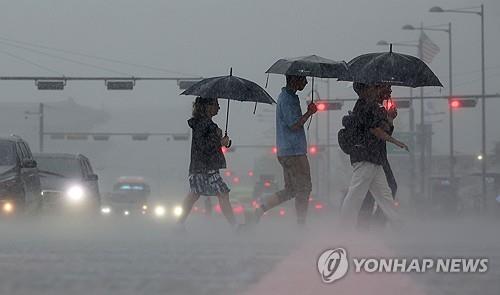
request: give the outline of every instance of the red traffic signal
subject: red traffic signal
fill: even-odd
[[[309,153],[312,155],[316,155],[318,152],[318,147],[314,145],[313,145],[309,147]]]
[[[471,107],[475,107],[477,103],[477,100],[475,99],[462,99],[452,98],[451,100],[450,98],[449,104],[452,109],[464,108]]]
[[[317,109],[319,112],[327,110],[326,109],[326,104],[322,102],[316,104],[317,108]]]
[[[392,99],[391,99],[384,101],[384,107],[388,110],[392,108],[396,108],[401,109],[410,108],[411,104],[411,101],[409,100],[398,100],[396,101]]]
[[[224,146],[222,146],[221,149],[223,154],[230,153],[235,151],[235,148],[234,147],[228,148]]]
[[[328,100],[321,100],[315,102],[318,112],[328,111],[333,110],[341,110],[343,105],[342,101]],[[307,102],[310,103],[310,101]]]

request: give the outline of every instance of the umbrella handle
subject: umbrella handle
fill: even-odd
[[[228,127],[229,111],[230,103],[230,99],[228,99],[227,110],[226,118],[225,131],[226,136],[227,134]]]
[[[227,146],[225,147],[227,148],[231,147],[232,143],[232,140],[229,140],[229,142]],[[227,130],[225,133],[225,136],[227,136]]]
[[[311,103],[315,102],[314,101],[314,77],[312,77],[312,81],[311,90],[312,88],[311,95]],[[314,116],[311,116],[307,126],[307,130],[309,130],[313,117]]]

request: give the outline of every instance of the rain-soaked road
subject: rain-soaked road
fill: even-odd
[[[498,232],[500,221],[479,222],[467,221],[443,223],[428,222],[403,229],[397,233],[389,232],[348,236],[336,232],[326,220],[311,223],[308,228],[297,230],[292,222],[274,222],[266,219],[256,230],[240,234],[232,233],[220,219],[194,219],[190,220],[187,234],[176,234],[169,225],[147,222],[95,222],[91,225],[82,226],[75,222],[49,220],[23,224],[1,223],[0,228],[0,294],[207,294],[341,294],[394,294],[496,294],[500,293],[500,236]],[[316,259],[324,249],[344,246],[352,256],[397,256],[412,257],[461,256],[486,257],[490,259],[488,272],[484,274],[357,274],[349,273],[344,279],[329,285],[322,283],[316,270]]]

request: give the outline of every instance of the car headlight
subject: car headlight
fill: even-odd
[[[77,203],[82,201],[84,197],[84,191],[82,187],[80,186],[73,186],[68,189],[67,194],[68,198],[73,202],[75,202]]]
[[[157,217],[161,217],[165,216],[166,210],[164,206],[159,205],[155,207],[154,212],[155,216]]]
[[[180,217],[182,215],[183,211],[183,210],[182,206],[178,205],[173,208],[173,213],[175,217]]]
[[[105,215],[107,215],[111,213],[111,208],[109,207],[102,207],[101,209],[101,213]]]
[[[12,203],[8,202],[7,202],[3,204],[2,209],[3,212],[8,214],[9,213],[10,213],[14,211],[14,205]]]

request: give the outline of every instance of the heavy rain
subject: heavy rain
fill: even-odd
[[[26,0],[7,3],[0,13],[0,88],[0,294],[237,294],[496,294],[500,293],[500,134],[496,126],[500,126],[500,42],[498,38],[500,5],[497,0],[263,1],[133,1],[129,0],[49,1]]]

